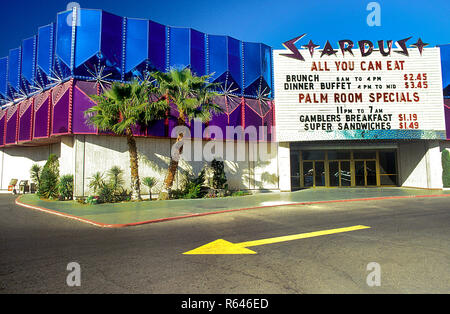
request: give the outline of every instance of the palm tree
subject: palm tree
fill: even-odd
[[[166,102],[171,102],[176,105],[178,111],[177,126],[187,126],[190,121],[194,119],[199,119],[204,123],[211,121],[211,114],[222,112],[222,108],[214,103],[213,101],[217,94],[214,90],[217,89],[218,84],[208,82],[212,75],[202,76],[197,76],[193,75],[190,68],[180,70],[174,69],[167,73],[155,72],[151,74],[156,80],[159,90],[159,94],[165,96]],[[172,153],[167,175],[160,193],[160,199],[168,199],[170,190],[171,190],[178,167],[179,159],[183,152],[183,139],[184,135],[181,131],[177,137],[175,144],[177,148],[174,155]]]
[[[150,202],[152,199],[152,191],[151,191],[154,186],[155,186],[157,182],[155,178],[153,177],[145,177],[142,179],[142,183],[148,188],[150,197],[149,198]]]
[[[156,91],[154,85],[147,78],[140,82],[136,80],[130,83],[124,83],[114,82],[109,90],[100,96],[94,95],[92,97],[98,104],[85,112],[88,118],[88,122],[103,131],[111,131],[118,135],[125,135],[127,140],[130,160],[132,200],[141,200],[140,191],[140,184],[138,166],[138,157],[136,141],[133,131],[134,127],[147,125],[164,118],[167,111],[167,104],[160,101],[150,102],[150,96]]]

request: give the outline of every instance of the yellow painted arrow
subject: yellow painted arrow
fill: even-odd
[[[247,248],[249,247],[295,240],[334,234],[366,229],[371,227],[360,225],[348,227],[319,231],[286,236],[277,237],[259,240],[238,243],[234,243],[221,239],[212,242],[182,254],[188,255],[203,255],[212,254],[216,255],[223,254],[257,254],[256,252]]]

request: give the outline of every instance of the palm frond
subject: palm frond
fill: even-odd
[[[211,118],[213,114],[223,112],[222,108],[214,104],[214,98],[218,95],[217,91],[220,85],[219,83],[209,83],[211,75],[199,76],[192,75],[191,69],[187,68],[182,70],[173,69],[168,73],[153,73],[152,76],[156,81],[159,88],[159,94],[167,96],[171,102],[177,106],[180,116],[192,119],[198,118],[207,123]]]
[[[90,97],[98,104],[85,111],[88,124],[95,126],[100,130],[105,131],[110,131],[122,135],[129,129],[139,125],[147,125],[159,120],[163,119],[168,108],[167,102],[157,101],[150,101],[155,94],[159,100],[159,88],[156,87],[153,81],[149,82],[152,76],[140,81],[136,79],[130,83],[125,83],[115,82],[111,85],[111,89],[107,91],[101,96],[93,95]]]

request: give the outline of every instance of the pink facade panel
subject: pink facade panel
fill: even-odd
[[[51,112],[51,103],[50,90],[40,94],[34,97],[34,117],[33,134],[33,138],[36,139],[42,138],[46,138],[50,135],[49,132]]]
[[[7,109],[6,118],[5,142],[5,145],[9,145],[18,143],[17,142],[18,132],[18,122],[19,108],[20,104],[16,104],[11,106]]]
[[[19,123],[18,138],[18,142],[26,142],[32,140],[33,124],[33,104],[34,100],[31,98],[21,103],[19,110]]]
[[[52,91],[52,120],[51,135],[62,135],[70,133],[71,124],[72,94],[72,81],[56,86]]]
[[[5,135],[6,117],[7,110],[0,109],[0,147],[3,147],[5,144]]]

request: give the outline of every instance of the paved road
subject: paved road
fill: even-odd
[[[291,294],[314,293],[450,293],[450,207],[448,198],[434,198],[391,200],[276,207],[187,219],[123,229],[102,229],[70,220],[15,206],[13,196],[0,195],[0,293],[253,293],[276,293]],[[370,229],[252,247],[257,255],[183,255],[182,253],[218,239],[223,239],[235,243],[355,225],[368,225]],[[81,267],[81,287],[67,287],[67,264],[76,261]],[[381,266],[381,287],[369,287],[365,281],[370,272],[366,268],[371,261]]]

